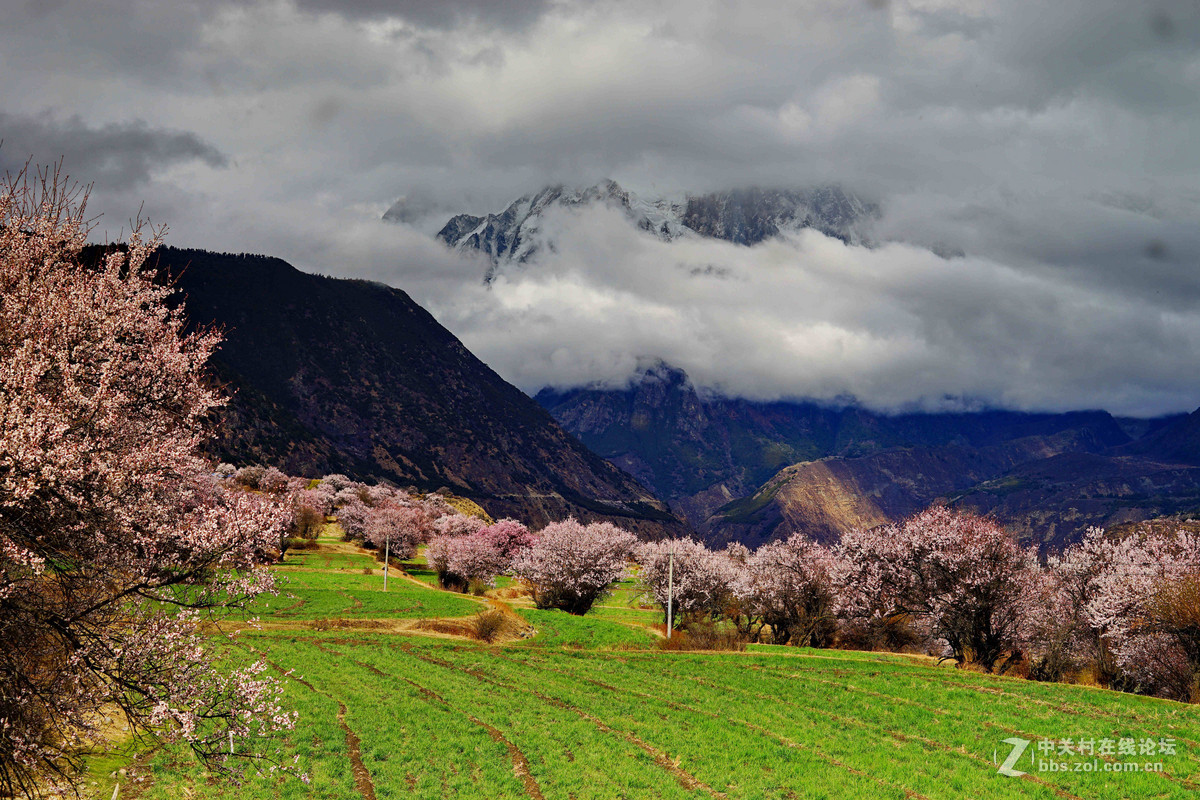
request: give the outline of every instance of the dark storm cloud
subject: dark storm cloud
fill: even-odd
[[[251,0],[187,4],[129,0],[59,0],[16,5],[0,28],[0,108],[6,110],[4,163],[66,156],[70,174],[98,183],[90,206],[119,221],[145,207],[172,228],[172,244],[277,253],[304,268],[388,280],[412,291],[509,377],[532,389],[540,381],[617,379],[643,355],[670,357],[709,383],[756,395],[853,392],[881,406],[911,402],[925,390],[1022,407],[1109,406],[1129,413],[1192,409],[1200,400],[1200,346],[1195,327],[1200,287],[1200,5],[1193,0],[811,0],[509,1]],[[836,183],[881,204],[877,235],[890,246],[866,253],[818,242],[779,243],[753,254],[702,241],[663,250],[591,218],[613,246],[565,228],[559,256],[479,296],[483,266],[442,250],[428,236],[456,212],[486,213],[551,182],[587,185],[604,176],[645,194]],[[787,346],[777,365],[769,349],[782,338]],[[379,222],[396,201],[398,225]],[[645,285],[647,274],[676,277]]]
[[[149,182],[153,170],[181,163],[198,160],[211,167],[226,167],[229,161],[225,155],[193,133],[152,128],[144,122],[112,123],[90,128],[77,115],[61,120],[49,115],[23,117],[0,112],[0,168],[9,172],[19,169],[28,160],[41,164],[62,161],[70,173],[78,176],[102,190],[123,190]]]
[[[548,5],[544,0],[297,0],[297,6],[304,10],[338,14],[349,18],[382,19],[402,19],[424,27],[447,28],[465,22],[476,20],[506,28],[519,29],[526,27],[538,18]]]

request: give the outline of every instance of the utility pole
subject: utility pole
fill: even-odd
[[[390,534],[385,536],[385,559],[383,569],[383,590],[386,594],[387,588],[389,559],[390,553]]]
[[[669,554],[668,587],[667,620],[666,638],[670,640],[673,626],[673,566],[674,554],[672,550]]]

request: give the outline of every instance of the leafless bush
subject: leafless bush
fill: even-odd
[[[914,629],[910,616],[901,614],[865,619],[852,619],[843,621],[837,636],[837,646],[847,649],[874,651],[879,650],[897,652],[914,649],[922,643],[923,639],[919,632]]]
[[[670,639],[664,639],[659,642],[660,649],[670,651],[705,650],[728,651],[745,651],[746,642],[736,629],[706,621],[690,623],[686,630],[673,631]]]
[[[315,550],[320,548],[319,542],[309,539],[305,539],[291,538],[286,540],[286,549],[291,550]]]
[[[447,619],[422,619],[413,624],[414,629],[470,638],[474,638],[474,628],[471,621]]]
[[[324,514],[318,509],[301,502],[295,509],[290,532],[292,538],[313,539],[317,538],[325,522]]]
[[[484,642],[490,643],[496,640],[501,634],[506,623],[506,617],[502,612],[493,609],[481,612],[474,617],[473,624],[473,637]]]

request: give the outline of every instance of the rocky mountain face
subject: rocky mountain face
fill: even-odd
[[[705,524],[714,540],[764,541],[799,530],[822,540],[832,540],[854,527],[870,527],[903,518],[936,501],[994,516],[1023,540],[1052,551],[1072,542],[1090,525],[1105,527],[1200,508],[1200,468],[1164,465],[1144,459],[1112,456],[1087,429],[1074,429],[1049,437],[1024,437],[1001,445],[972,448],[959,446],[895,448],[856,458],[831,457],[789,466],[770,479],[752,495],[720,508]]]
[[[234,390],[215,449],[222,459],[278,465],[290,473],[313,476],[335,471],[430,490],[446,487],[481,504],[493,516],[515,516],[535,524],[572,514],[585,519],[609,518],[653,536],[682,527],[650,493],[629,476],[589,451],[526,395],[500,378],[404,292],[381,284],[304,274],[280,259],[165,248],[157,254],[162,272],[174,276],[192,322],[223,327],[226,337],[214,360],[215,373]]]
[[[948,498],[953,505],[997,517],[1024,539],[1055,550],[1077,539],[1088,526],[1107,528],[1174,515],[1194,517],[1200,510],[1200,467],[1172,461],[1161,461],[1152,457],[1120,455],[1121,449],[1104,453],[1067,453],[1022,464],[994,479],[986,481]]]
[[[1145,435],[1120,450],[1121,454],[1145,457],[1164,463],[1200,466],[1200,409],[1191,414],[1174,420],[1170,424],[1149,430]]]
[[[836,187],[820,187],[812,190],[767,190],[758,188],[715,193],[687,198],[682,219],[683,226],[702,235],[726,240],[743,245],[752,245],[785,232],[810,228],[850,244],[866,244],[865,223],[878,215],[878,208]]]
[[[1023,535],[1051,548],[1069,540],[1087,525],[1141,519],[1200,504],[1191,487],[1194,471],[1170,450],[1186,438],[1180,427],[1200,426],[1200,414],[1151,431],[1143,442],[1132,442],[1116,419],[1103,411],[1044,414],[997,412],[883,415],[855,407],[833,408],[812,403],[761,403],[699,393],[683,372],[658,363],[644,372],[627,390],[593,388],[539,392],[538,401],[589,447],[638,477],[715,545],[736,539],[752,545],[798,531],[831,540],[850,529],[899,519],[942,499],[994,514]],[[1088,513],[1080,512],[1079,498],[1097,499],[1103,491],[1111,502],[1093,502]],[[1118,489],[1103,483],[1123,474],[1129,479]],[[1124,455],[1140,446],[1157,454]],[[1023,470],[1040,477],[1025,479]]]
[[[464,214],[453,217],[438,233],[437,237],[452,247],[462,250],[475,250],[488,255],[493,263],[484,280],[490,282],[501,265],[524,262],[542,250],[553,248],[553,242],[543,232],[543,217],[549,209],[576,208],[599,204],[622,211],[632,224],[653,235],[669,240],[684,234],[685,230],[680,221],[682,209],[666,200],[645,200],[625,190],[614,181],[608,180],[580,190],[559,185],[548,187],[535,194],[522,197],[510,204],[503,212],[480,217]]]
[[[878,215],[878,208],[837,187],[822,187],[810,190],[775,190],[753,189],[687,196],[679,200],[640,197],[610,180],[582,189],[553,186],[517,199],[499,214],[454,216],[436,236],[454,249],[483,252],[493,262],[484,279],[490,282],[501,268],[527,261],[539,252],[553,249],[553,243],[542,227],[543,217],[549,209],[576,208],[599,204],[622,211],[632,225],[665,241],[684,236],[701,236],[721,239],[747,246],[781,234],[811,228],[853,244],[866,244],[868,223]],[[384,219],[399,219],[399,211],[389,210]]]

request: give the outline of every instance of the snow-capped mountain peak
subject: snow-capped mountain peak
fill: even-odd
[[[453,217],[436,236],[452,247],[462,250],[478,250],[488,255],[496,265],[507,263],[523,263],[548,244],[541,234],[541,220],[551,207],[572,208],[601,204],[623,211],[634,225],[667,241],[687,232],[680,220],[682,209],[665,201],[647,201],[628,191],[612,180],[604,180],[594,185],[582,188],[572,188],[561,185],[547,187],[534,194],[524,196],[514,201],[502,212],[481,217],[464,214]],[[490,281],[496,272],[493,267],[486,279]]]
[[[492,262],[484,281],[490,282],[503,266],[524,263],[541,251],[555,249],[542,227],[543,217],[553,208],[571,209],[601,204],[623,212],[632,224],[649,235],[668,241],[687,236],[706,236],[749,246],[779,235],[810,228],[853,245],[870,245],[869,225],[878,215],[877,207],[836,186],[799,190],[746,189],[687,196],[681,200],[642,197],[607,179],[589,187],[577,188],[555,185],[514,200],[502,213],[483,216],[463,214],[451,218],[436,235],[453,249],[484,252]]]

